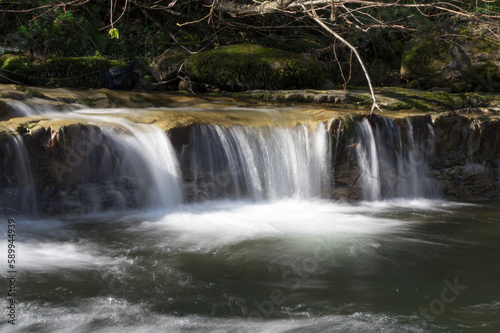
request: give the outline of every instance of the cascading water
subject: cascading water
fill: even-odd
[[[104,131],[108,134],[109,142],[113,142],[122,160],[122,164],[120,167],[120,174],[127,174],[137,178],[137,182],[141,188],[135,195],[146,195],[150,206],[158,208],[167,208],[180,204],[182,200],[181,179],[179,165],[173,146],[165,133],[161,131],[158,127],[144,124],[133,124],[128,122],[120,121],[120,125],[128,129],[132,135],[127,135],[117,136],[115,132],[107,127]]]
[[[358,143],[356,147],[356,151],[361,174],[361,180],[363,192],[363,197],[367,200],[378,200],[381,196],[380,181],[379,162],[376,143],[373,131],[367,119],[362,122],[358,123],[357,130]]]
[[[308,126],[298,125],[293,128],[275,128],[265,127],[259,128],[236,126],[227,128],[214,125],[198,125],[191,128],[189,144],[183,148],[180,158],[183,169],[187,170],[185,178],[192,184],[192,193],[197,197],[193,199],[214,198],[250,198],[254,200],[288,198],[292,197],[301,198],[321,197],[324,189],[328,186],[330,181],[329,146],[325,124],[321,124],[312,131]]]
[[[21,117],[40,115],[58,111],[71,111],[77,108],[76,106],[71,106],[67,104],[61,104],[57,106],[52,104],[47,103],[42,100],[36,100],[36,99],[32,101],[31,100],[32,104],[27,104],[20,101],[11,101],[7,102],[7,107],[8,113],[12,115],[12,116]]]
[[[110,109],[35,117],[22,122],[22,134],[13,134],[9,122],[0,131],[0,208],[7,206],[26,211],[40,211],[39,217],[31,218],[2,209],[0,247],[3,251],[0,273],[5,288],[0,300],[3,318],[0,331],[13,332],[185,332],[384,332],[393,333],[498,332],[499,294],[499,209],[497,204],[471,204],[419,199],[348,203],[315,199],[332,190],[332,157],[336,164],[337,187],[348,188],[361,169],[365,199],[431,197],[434,184],[426,179],[427,164],[433,155],[433,132],[427,119],[409,120],[377,119],[358,123],[356,142],[357,160],[346,147],[352,147],[351,122],[344,123],[349,130],[336,132],[335,147],[330,149],[329,135],[343,126],[340,120],[333,126],[260,127],[203,125],[181,125],[167,135],[157,126],[136,124],[123,119],[147,110]],[[207,200],[181,204],[183,190],[188,200],[228,198],[237,200]],[[67,215],[79,214],[77,219],[68,221]],[[188,110],[183,110],[184,117],[192,117]],[[233,116],[242,111],[234,107]],[[9,288],[16,288],[12,297]]]
[[[0,206],[5,214],[20,214],[31,217],[37,215],[37,201],[31,164],[22,137],[17,134],[9,136],[3,150],[2,159],[3,164],[2,168],[3,172],[0,179],[3,184],[0,190]]]
[[[416,134],[414,127],[408,117],[401,126],[396,120],[385,116],[373,126],[367,118],[358,123],[356,132],[357,138],[356,152],[361,175],[360,179],[364,200],[377,200],[389,198],[423,198],[435,197],[439,195],[438,185],[427,176],[428,170],[428,160],[434,152],[434,134],[430,124],[424,125]]]
[[[45,178],[35,190],[26,186],[22,187],[25,192],[29,190],[38,193],[42,215],[76,215],[133,209],[169,209],[182,203],[182,189],[179,165],[175,151],[167,135],[155,125],[137,124],[120,118],[79,114],[64,115],[58,114],[57,117],[81,119],[89,125],[78,125],[71,135],[66,137],[65,132],[59,132],[59,138],[53,137],[48,152],[61,151],[48,159],[39,160],[40,167],[35,168],[35,172],[39,172],[37,178]],[[17,154],[24,159],[28,158],[18,143]],[[28,165],[22,174],[30,174],[31,170]],[[23,179],[32,179],[33,177],[22,176]],[[22,142],[19,136],[18,141]]]

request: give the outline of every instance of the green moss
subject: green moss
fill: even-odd
[[[36,98],[47,99],[47,97],[39,91],[19,85],[17,85],[13,88],[16,90],[24,92],[28,97]]]
[[[417,99],[407,98],[406,97],[403,101],[403,102],[412,106],[412,108],[422,111],[429,111],[433,110],[433,107],[431,105]]]
[[[26,57],[22,56],[7,56],[4,60],[1,69],[6,72],[21,73],[29,69],[31,65],[31,61]]]
[[[486,39],[478,39],[475,44],[474,51],[479,52],[483,52],[489,54],[492,52],[497,51],[499,48],[498,42],[491,40],[484,38]]]
[[[24,57],[15,56],[6,59],[1,69],[8,74],[10,78],[28,84],[40,86],[55,86],[78,87],[102,87],[102,70],[109,68],[113,68],[125,66],[126,62],[113,60],[98,56],[90,57],[58,58],[50,59],[46,61],[35,63],[31,63],[28,58]]]
[[[421,90],[422,88],[420,82],[417,80],[412,80],[406,84],[406,88],[408,89],[412,89]]]
[[[378,88],[377,94],[379,95],[396,99],[398,102],[388,104],[384,107],[391,110],[406,110],[413,109],[423,111],[447,111],[470,107],[484,106],[496,99],[498,99],[498,95],[486,95],[479,93],[458,93],[436,92],[422,92],[403,89],[401,88],[391,87],[389,88]]]
[[[465,71],[464,72],[465,81],[467,85],[465,90],[474,91],[478,91],[491,92],[500,91],[499,86],[494,84],[497,82],[500,82],[500,72],[497,65],[493,61],[487,60],[484,65],[475,67]]]
[[[266,39],[269,43],[271,47],[288,51],[298,53],[307,52],[316,49],[321,48],[321,45],[317,42],[313,40],[307,39],[297,38],[299,39],[279,39],[268,41],[270,40]]]
[[[243,44],[214,49],[196,54],[186,60],[186,71],[192,80],[217,86],[229,90],[238,91],[256,89],[270,89],[305,88],[314,88],[322,84],[325,78],[322,68],[316,60],[308,57],[281,50],[266,48],[255,45]]]
[[[427,39],[418,42],[403,53],[401,66],[402,68],[402,72],[409,70],[416,73],[424,72],[428,75],[429,71],[436,71],[439,67],[439,65],[450,60],[450,57],[447,53],[447,46],[445,43],[436,41],[431,39]]]
[[[397,111],[395,110],[412,110],[413,108],[413,107],[410,103],[404,102],[395,102],[397,103],[393,103],[386,105],[388,106],[384,106],[385,109]]]
[[[349,114],[344,117],[343,116],[342,125],[339,137],[339,142],[341,146],[345,146],[353,142],[356,136],[356,130],[358,122],[364,117],[358,114],[353,115]]]

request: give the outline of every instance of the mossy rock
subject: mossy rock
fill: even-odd
[[[23,72],[27,71],[31,65],[31,61],[26,57],[22,56],[10,55],[5,55],[3,56],[2,57],[2,62],[1,69],[6,72],[22,73]]]
[[[406,49],[402,56],[401,73],[402,76],[412,78],[417,78],[424,77],[431,81],[430,85],[433,85],[433,80],[435,76],[439,75],[442,70],[451,59],[449,54],[447,52],[448,46],[445,42],[432,39],[415,40],[412,46]]]
[[[269,48],[248,44],[241,44],[218,48],[193,55],[186,60],[186,71],[192,81],[213,85],[227,90],[238,91],[257,89],[290,89],[315,88],[320,86],[325,81],[325,76],[321,66],[316,60],[309,57],[282,50]]]
[[[294,39],[288,40],[284,38],[282,39],[276,39],[269,41],[270,46],[274,48],[280,49],[296,53],[306,52],[310,52],[312,50],[318,49],[322,47],[319,43],[313,40],[307,39]]]
[[[447,42],[434,35],[415,37],[407,46],[402,56],[401,75],[410,80],[418,80],[424,89],[429,89],[435,87],[445,87],[450,88],[456,93],[480,91],[491,93],[500,92],[500,48],[498,44],[491,42],[486,34],[480,35],[474,34],[473,27],[454,28],[452,36]]]
[[[104,69],[120,67],[125,66],[126,62],[96,56],[92,57],[56,58],[36,63],[32,63],[28,58],[19,56],[11,56],[4,60],[1,70],[11,79],[27,84],[39,86],[57,87],[62,86],[66,87],[97,88],[102,87],[102,73]]]

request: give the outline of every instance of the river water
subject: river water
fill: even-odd
[[[155,129],[121,140],[113,131],[103,132],[119,153],[128,147],[129,159],[148,159],[127,168],[135,172],[140,169],[149,176],[143,181],[156,184],[149,194],[154,204],[144,209],[129,209],[124,203],[106,211],[96,208],[86,214],[46,218],[20,213],[2,216],[0,248],[5,255],[0,261],[2,318],[0,324],[1,332],[361,332],[500,332],[500,213],[499,202],[453,202],[440,199],[438,194],[431,198],[418,197],[426,191],[411,191],[404,187],[404,193],[415,193],[411,198],[392,197],[380,200],[380,192],[369,200],[346,204],[321,197],[326,145],[320,126],[315,130],[301,126],[292,129],[267,130],[213,127],[194,129],[191,135],[213,136],[221,149],[208,153],[210,145],[185,150],[176,157],[180,161],[203,152],[205,162],[191,162],[195,180],[203,172],[230,172],[236,164],[241,173],[233,183],[237,188],[218,197],[191,203],[181,198],[182,180],[177,162],[158,153],[164,151],[174,154],[164,136]],[[9,223],[16,226],[15,326],[9,323],[11,298],[7,297],[10,276],[7,258]],[[161,184],[168,184],[169,191],[162,190]]]
[[[5,291],[2,300],[4,317],[0,329],[11,332],[277,332],[498,332],[500,325],[499,246],[500,222],[498,203],[463,203],[428,200],[365,202],[352,205],[321,200],[289,200],[263,202],[219,201],[182,205],[167,212],[138,212],[124,216],[96,216],[66,221],[46,219],[33,220],[16,217],[18,265],[17,325],[13,327],[7,321]],[[0,248],[7,249],[7,242],[3,238]],[[2,274],[5,279],[6,268],[2,261]]]

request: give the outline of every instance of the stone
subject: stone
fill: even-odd
[[[419,80],[423,89],[429,89],[435,87],[445,87],[455,92],[480,91],[492,93],[500,91],[500,46],[484,37],[492,33],[487,31],[474,31],[481,28],[467,27],[451,31],[452,38],[446,40],[437,38],[432,34],[415,37],[408,43],[402,57],[401,76],[408,81]],[[494,33],[499,33],[500,29],[491,27],[488,29],[495,29]]]
[[[166,82],[175,79],[177,76],[178,72],[188,56],[188,52],[184,50],[179,48],[169,49],[163,52],[160,56],[155,59],[150,66],[150,71],[154,78],[159,82]]]
[[[256,45],[246,44],[241,44],[222,47],[197,53],[189,57],[186,61],[185,70],[192,81],[212,85],[228,91],[240,91],[260,89],[273,89],[278,90],[287,89],[318,88],[325,80],[325,75],[322,67],[318,61],[308,56],[277,49],[267,48]]]
[[[6,102],[4,101],[0,101],[0,116],[2,116],[7,115],[8,111],[8,106]]]

